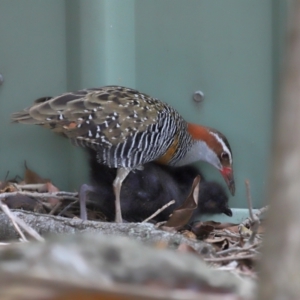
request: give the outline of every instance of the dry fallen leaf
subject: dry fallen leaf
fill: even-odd
[[[18,194],[14,196],[9,196],[4,199],[3,202],[4,203],[11,209],[22,209],[27,211],[31,211],[41,213],[46,213],[45,209],[44,209],[42,204],[37,200],[22,194]]]
[[[214,230],[214,227],[208,224],[202,222],[198,222],[192,226],[192,232],[196,235],[198,239],[204,239],[208,237],[210,233]]]
[[[169,219],[164,226],[165,227],[170,227],[178,229],[181,228],[188,223],[194,211],[197,207],[198,198],[199,190],[200,177],[199,175],[194,179],[190,193],[184,202],[180,207],[173,211],[173,213]]]
[[[6,193],[13,192],[17,191],[16,187],[9,182],[3,182],[3,183],[2,187],[0,183],[0,193]]]
[[[47,188],[47,192],[50,193],[60,192],[59,191],[59,189],[50,182],[47,182],[46,184]],[[59,203],[60,201],[59,199],[52,197],[54,198],[48,198],[48,203],[49,203],[51,207],[53,207]]]
[[[25,167],[24,180],[25,184],[30,184],[45,183],[50,181],[49,179],[45,179],[41,177],[36,173],[27,167],[26,160],[25,163]]]

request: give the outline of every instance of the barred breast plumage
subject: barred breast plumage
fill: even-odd
[[[122,182],[133,168],[137,168],[150,161],[157,161],[162,164],[177,165],[183,165],[198,160],[204,160],[210,163],[220,170],[233,194],[234,192],[234,184],[232,168],[232,156],[230,147],[225,136],[213,129],[193,124],[187,123],[174,108],[159,100],[133,89],[117,86],[107,86],[99,88],[80,90],[73,93],[66,93],[56,97],[46,97],[37,99],[32,106],[12,115],[12,120],[19,123],[40,125],[70,138],[74,144],[96,150],[98,162],[113,168],[118,168],[117,176],[114,182],[114,189],[116,197],[116,220],[121,222],[120,201],[120,191]]]

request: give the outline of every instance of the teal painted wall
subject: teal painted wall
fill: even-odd
[[[62,187],[66,187],[70,185],[68,173],[68,167],[70,163],[70,145],[68,141],[44,129],[32,126],[20,126],[10,124],[10,114],[15,111],[27,106],[35,99],[40,97],[64,92],[67,87],[66,62],[65,6],[62,0],[44,1],[28,0],[24,1],[14,0],[0,0],[0,72],[4,77],[4,84],[0,86],[0,180],[4,179],[8,170],[11,178],[18,174],[23,176],[24,168],[24,160],[26,159],[28,166],[40,173],[43,177],[53,178],[55,183]]]
[[[256,206],[261,206],[264,195],[271,138],[275,82],[282,24],[279,7],[283,5],[282,1],[260,0],[245,1],[235,0],[154,0],[150,1],[132,0],[54,0],[50,1],[30,0],[0,0],[0,71],[6,80],[0,88],[0,178],[4,177],[9,169],[12,175],[22,173],[24,159],[43,176],[52,178],[61,189],[74,189],[87,179],[87,170],[83,151],[71,146],[69,142],[41,128],[9,124],[9,117],[11,113],[29,105],[36,98],[47,95],[54,95],[65,91],[109,84],[118,84],[134,87],[170,103],[179,110],[187,120],[217,128],[227,135],[233,150],[237,195],[231,199],[231,206],[246,207],[244,181],[249,178],[252,189],[252,196]],[[192,96],[195,90],[203,90],[206,99],[200,104],[193,103]],[[215,178],[223,183],[218,173],[209,166],[204,166],[208,178]]]

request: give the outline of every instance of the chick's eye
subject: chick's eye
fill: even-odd
[[[229,156],[227,152],[222,152],[221,154],[221,158],[224,159],[229,159]]]

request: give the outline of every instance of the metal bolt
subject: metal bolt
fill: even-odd
[[[0,74],[0,85],[2,85],[4,81],[4,78],[2,74]]]
[[[195,102],[202,102],[204,99],[204,94],[203,92],[199,90],[199,91],[194,92],[193,98]]]

